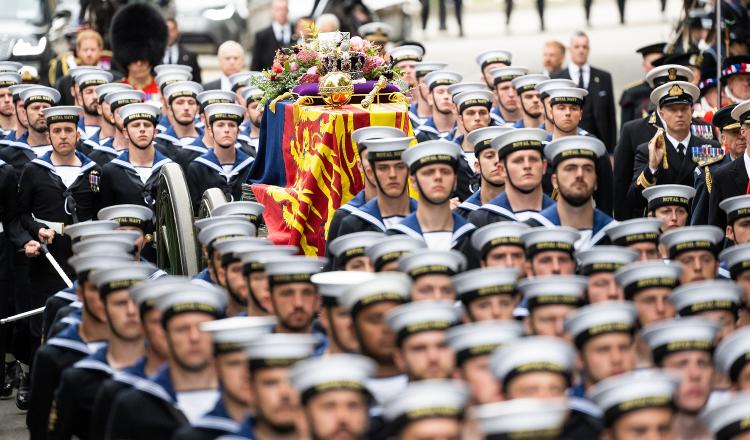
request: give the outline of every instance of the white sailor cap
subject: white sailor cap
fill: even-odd
[[[399,128],[387,126],[368,126],[354,130],[351,135],[352,142],[356,143],[360,154],[367,147],[361,144],[363,140],[380,139],[385,139],[406,137],[406,134]]]
[[[20,97],[26,106],[36,102],[46,103],[52,106],[58,103],[61,97],[60,92],[53,88],[39,85],[35,85],[25,89],[21,92]]]
[[[426,248],[424,241],[419,240],[406,236],[397,235],[386,237],[366,249],[366,253],[373,265],[376,272],[380,272],[385,265],[398,259],[405,254],[409,254],[416,250]]]
[[[642,196],[648,201],[647,210],[652,211],[662,206],[681,206],[690,211],[690,200],[695,197],[696,191],[693,187],[675,184],[666,184],[662,185],[657,185],[647,188],[642,191]]]
[[[562,398],[551,399],[531,398],[521,398],[501,402],[479,405],[473,408],[473,416],[479,426],[479,430],[489,439],[514,439],[557,440],[561,438],[564,426],[568,418],[570,409],[566,399]]]
[[[206,282],[199,282],[197,280],[182,284],[180,289],[158,297],[154,301],[154,306],[161,311],[163,326],[173,317],[179,314],[193,312],[210,314],[217,318],[221,317],[224,313],[228,299],[226,291],[220,287]]]
[[[115,267],[110,267],[92,271],[89,275],[89,279],[92,284],[96,285],[99,293],[102,298],[114,291],[128,289],[132,286],[142,283],[150,277],[157,269],[153,264],[142,262],[130,261],[128,262],[121,262]]]
[[[117,222],[120,227],[127,226],[132,226],[144,230],[153,217],[153,211],[149,208],[141,205],[129,204],[122,204],[120,205],[114,205],[101,209],[97,214],[97,218],[101,220],[109,220]]]
[[[645,80],[651,89],[658,87],[668,82],[677,81],[692,82],[694,78],[694,74],[688,67],[675,64],[667,64],[655,67],[646,74]]]
[[[214,350],[214,356],[218,355],[243,351],[246,346],[253,341],[272,333],[273,329],[277,322],[276,316],[257,316],[253,317],[243,316],[236,316],[217,320],[202,322],[199,326],[201,331],[212,334]]]
[[[18,72],[23,66],[23,64],[19,62],[6,60],[2,60],[4,61],[0,61],[0,72]]]
[[[682,272],[682,265],[673,262],[667,263],[660,261],[646,261],[642,262],[636,262],[626,265],[614,273],[616,283],[624,289],[625,299],[632,300],[634,295],[643,290],[653,288],[667,288],[672,289],[678,284],[680,276]]]
[[[493,78],[493,82],[496,87],[500,83],[513,81],[516,78],[528,74],[528,68],[520,66],[507,66],[505,67],[501,67],[490,70],[490,74]]]
[[[182,276],[168,276],[170,275],[156,279],[147,281],[141,284],[133,286],[129,289],[129,294],[131,298],[139,307],[141,313],[154,308],[156,298],[166,295],[181,291],[185,285],[193,282],[190,278]]]
[[[18,73],[12,72],[0,72],[0,88],[6,88],[15,85],[21,84],[22,79]]]
[[[208,227],[226,224],[239,223],[244,224],[250,221],[242,215],[227,214],[222,215],[213,215],[210,217],[194,220],[194,226],[199,233]]]
[[[442,86],[449,86],[458,83],[462,81],[463,77],[462,75],[454,71],[444,70],[438,70],[428,73],[425,77],[424,82],[428,87],[431,92],[435,87]]]
[[[197,94],[197,99],[200,105],[201,112],[205,111],[206,107],[213,104],[231,104],[236,103],[237,95],[233,92],[218,90],[207,90]]]
[[[408,274],[413,280],[425,275],[438,274],[451,276],[464,271],[467,265],[466,257],[461,253],[455,250],[442,251],[438,250],[423,249],[419,249],[408,255],[404,255],[398,259],[398,265],[399,271]]]
[[[321,271],[327,260],[321,257],[295,256],[285,256],[267,260],[265,264],[265,270],[271,287],[281,284],[294,283],[311,283],[311,276]]]
[[[542,82],[550,79],[548,75],[544,74],[527,74],[522,76],[514,78],[512,81],[513,85],[516,90],[517,94],[521,94],[531,90],[536,90],[536,86]]]
[[[469,91],[491,91],[486,84],[482,82],[459,82],[448,87],[448,92],[453,98],[454,103],[456,103],[455,99],[458,94]]]
[[[246,276],[253,272],[265,272],[265,263],[270,260],[282,258],[295,255],[298,251],[297,246],[281,246],[276,245],[272,246],[266,246],[243,253],[240,257],[243,264],[243,274]]]
[[[478,252],[481,259],[484,259],[489,251],[497,246],[510,245],[518,246],[524,248],[524,243],[522,240],[522,235],[531,229],[527,224],[518,222],[495,222],[482,227],[478,229],[472,234],[471,243],[474,250]]]
[[[78,106],[56,106],[52,107],[49,107],[42,110],[43,116],[44,116],[48,126],[55,123],[70,123],[77,124],[79,120],[80,116],[83,112],[82,108]]]
[[[92,220],[77,223],[70,225],[65,228],[65,235],[69,236],[73,242],[86,236],[87,235],[98,232],[113,231],[120,225],[117,222],[109,220]]]
[[[601,140],[590,136],[575,135],[573,136],[568,136],[551,141],[543,150],[548,161],[552,163],[554,168],[561,162],[568,159],[577,158],[585,158],[594,161],[606,154],[606,148]]]
[[[704,351],[712,353],[714,345],[714,341],[720,329],[720,325],[716,322],[708,319],[697,317],[685,317],[680,319],[658,322],[645,326],[641,331],[641,335],[648,345],[651,351],[655,365],[660,366],[667,355],[684,351]]]
[[[658,244],[659,237],[663,221],[656,218],[638,218],[623,221],[607,229],[605,233],[610,239],[612,243],[618,246],[628,246],[636,243],[647,242]]]
[[[168,102],[170,103],[175,99],[179,97],[188,97],[197,98],[197,95],[203,91],[203,86],[197,82],[189,81],[178,81],[165,86],[162,94],[168,98]]]
[[[123,120],[124,127],[126,126],[131,122],[135,120],[147,120],[152,122],[155,124],[158,120],[161,114],[160,110],[155,105],[144,103],[136,103],[132,104],[128,104],[121,107],[117,110],[119,115]]]
[[[347,289],[358,284],[375,278],[375,274],[370,272],[348,271],[331,271],[327,272],[322,272],[314,274],[311,278],[311,282],[316,285],[324,306],[335,307],[339,305],[339,299]]]
[[[249,343],[245,349],[245,354],[250,361],[250,367],[251,371],[266,368],[287,368],[302,360],[307,358],[313,354],[317,339],[314,335],[308,334],[273,333],[255,339]]]
[[[520,274],[518,268],[481,268],[459,273],[450,279],[456,291],[457,299],[466,306],[475,299],[484,298],[489,296],[506,295],[513,296],[517,295],[516,285]]]
[[[716,440],[731,440],[740,438],[750,432],[750,392],[744,391],[733,395],[726,400],[708,407],[700,416],[700,418]]]
[[[736,245],[723,250],[719,255],[719,260],[726,264],[732,279],[736,280],[740,274],[750,269],[750,243],[746,243],[744,244]]]
[[[674,305],[680,317],[698,315],[704,312],[715,311],[728,311],[735,315],[741,305],[742,292],[742,288],[736,283],[730,280],[715,279],[689,283],[675,288],[668,297],[668,301]]]
[[[459,367],[468,359],[484,355],[489,355],[498,348],[523,336],[523,326],[519,321],[510,320],[506,321],[484,321],[462,324],[448,329],[445,333],[446,340],[456,354],[456,363]]]
[[[722,200],[719,204],[719,208],[725,212],[727,216],[727,222],[730,226],[737,220],[741,218],[750,217],[750,195],[741,195]]]
[[[356,316],[362,309],[370,305],[382,302],[388,302],[405,303],[409,297],[411,285],[411,281],[405,274],[397,273],[376,273],[374,278],[361,282],[357,285],[347,288],[339,298],[340,305],[350,312],[351,316]]]
[[[204,111],[209,124],[219,120],[225,120],[234,121],[239,125],[244,119],[245,111],[246,111],[244,107],[238,104],[226,103],[221,104],[212,104],[205,107]]]
[[[217,216],[242,216],[252,223],[255,224],[257,228],[262,218],[265,208],[262,204],[250,201],[234,201],[219,206],[213,209],[210,213],[212,217]]]
[[[414,174],[419,169],[423,167],[435,164],[448,164],[455,168],[461,153],[460,147],[456,143],[444,140],[433,140],[420,143],[408,149],[402,153],[402,159],[409,167],[410,173]]]
[[[264,76],[262,72],[254,71],[242,71],[231,75],[228,78],[233,92],[237,92],[241,88],[251,86],[251,79]]]
[[[724,238],[724,234],[722,230],[715,226],[709,225],[698,225],[696,226],[687,226],[670,230],[663,233],[660,238],[660,243],[664,245],[668,250],[670,259],[675,259],[677,255],[687,251],[707,250],[717,256]]]
[[[459,115],[468,108],[478,106],[485,107],[489,110],[492,106],[494,96],[492,92],[488,90],[471,90],[467,91],[461,92],[453,96],[453,102],[458,108]]]
[[[192,67],[187,65],[177,64],[162,64],[153,67],[154,73],[157,75],[168,72],[175,72],[173,71],[192,73]]]
[[[75,255],[86,253],[104,253],[108,252],[127,253],[132,257],[136,250],[135,239],[130,234],[112,234],[95,238],[90,238],[77,242],[72,245],[72,250]],[[120,231],[133,233],[135,231]]]
[[[631,303],[619,301],[606,301],[598,303],[587,305],[576,310],[566,316],[564,324],[565,331],[570,333],[577,348],[581,350],[586,342],[598,336],[613,333],[626,333],[632,336],[635,332],[637,313],[635,306]]]
[[[518,284],[517,288],[522,294],[527,303],[527,308],[531,314],[534,308],[549,305],[568,305],[576,308],[580,306],[584,303],[585,296],[584,294],[588,286],[588,278],[583,276],[573,275],[551,275],[546,277],[534,278],[521,280]]]
[[[421,62],[424,55],[424,50],[422,47],[415,45],[402,45],[390,49],[388,52],[392,65],[395,65],[401,62],[406,61]]]
[[[73,269],[79,279],[86,279],[89,272],[108,268],[115,267],[124,262],[133,261],[133,256],[116,248],[112,249],[102,250],[95,252],[80,252],[68,259],[68,263]]]
[[[480,66],[480,70],[482,70],[489,65],[494,64],[504,64],[510,66],[512,59],[512,55],[510,51],[499,49],[492,49],[483,52],[479,54],[476,58],[476,63]]]
[[[95,66],[77,66],[72,68],[68,71],[68,75],[75,81],[77,77],[85,73],[92,72],[98,72],[103,70],[99,67]]]
[[[14,101],[19,100],[20,100],[21,93],[25,90],[31,88],[35,86],[34,84],[28,84],[22,83],[20,84],[12,85],[7,88],[9,88],[9,92],[12,94]]]
[[[581,274],[587,276],[593,273],[604,272],[608,272],[613,273],[622,267],[638,260],[639,253],[628,248],[617,246],[594,246],[586,250],[576,252],[575,256],[578,261],[578,269]]]
[[[158,86],[160,91],[164,90],[166,86],[170,85],[170,84],[182,81],[188,81],[192,80],[192,73],[187,71],[181,70],[169,70],[157,74],[155,78],[155,82]]]
[[[408,137],[381,138],[373,139],[362,139],[357,146],[363,150],[367,149],[367,159],[371,162],[396,160],[401,161],[402,153],[415,141],[415,137]]]
[[[742,124],[750,124],[750,100],[746,100],[738,103],[731,113],[731,117],[735,120]]]
[[[122,241],[135,245],[135,241],[142,236],[141,232],[132,230],[116,229],[110,231],[108,230],[93,232],[87,234],[81,237],[81,242],[84,242],[96,239],[102,239]]]
[[[441,70],[445,69],[448,65],[447,63],[425,62],[420,62],[415,64],[415,74],[417,78],[421,78],[427,75],[432,72]]]
[[[618,418],[633,411],[650,408],[672,408],[676,391],[679,383],[679,378],[660,369],[644,369],[614,376],[603,380],[588,390],[587,397],[600,407],[604,414],[604,423],[606,427],[611,427]]]
[[[304,406],[313,396],[330,391],[353,391],[362,393],[369,396],[366,384],[368,379],[376,373],[376,365],[374,361],[364,356],[356,354],[340,353],[326,356],[306,359],[298,363],[292,367],[290,378],[293,386],[300,394]]]
[[[349,260],[358,257],[366,256],[366,249],[370,246],[376,243],[386,236],[383,233],[374,231],[364,231],[343,235],[338,237],[329,243],[328,249],[334,258],[334,267],[343,270]]]
[[[238,216],[238,221],[230,223],[221,223],[206,227],[199,232],[198,237],[199,242],[205,246],[211,246],[218,240],[225,240],[238,237],[250,237],[255,236],[256,230],[255,226],[251,223]]]
[[[501,159],[516,151],[527,150],[534,150],[542,152],[547,138],[547,134],[545,130],[537,128],[517,128],[500,135],[491,141],[491,145],[498,153],[498,157]]]
[[[394,31],[392,26],[384,22],[374,21],[359,26],[358,30],[358,34],[365,39],[372,42],[381,43],[385,43],[389,41],[391,35],[393,35]]]
[[[244,87],[240,94],[245,101],[246,105],[251,103],[263,99],[264,93],[260,88],[253,86],[248,86]]]
[[[552,251],[557,251],[566,252],[573,255],[575,251],[574,245],[576,241],[580,239],[580,232],[574,228],[563,226],[555,226],[553,227],[534,227],[522,233],[521,239],[526,251],[527,257],[530,258],[541,252]]]
[[[745,366],[750,362],[750,327],[744,327],[736,330],[727,336],[719,343],[714,352],[714,362],[717,368],[734,383],[736,383]]]
[[[111,72],[101,69],[96,69],[98,70],[84,72],[76,77],[75,80],[81,90],[88,87],[93,86],[97,86],[109,83],[113,80],[113,76]]]
[[[501,384],[503,389],[506,390],[511,380],[521,374],[533,372],[546,372],[557,373],[563,376],[570,382],[573,370],[576,353],[572,345],[563,339],[543,336],[526,336],[507,343],[492,353],[489,369]]]
[[[550,105],[561,104],[575,104],[583,107],[584,100],[588,93],[589,92],[585,89],[574,87],[563,87],[559,88],[547,89],[547,95],[550,99]]]
[[[384,418],[394,429],[395,433],[399,432],[410,423],[419,420],[434,418],[450,418],[461,419],[465,409],[469,402],[470,394],[467,386],[463,383],[456,380],[436,379],[430,379],[410,383],[384,404],[383,413]]]
[[[460,323],[462,316],[462,310],[451,302],[445,301],[437,300],[435,301],[428,301],[410,302],[399,306],[391,310],[386,314],[385,318],[387,325],[397,334],[397,346],[401,346],[404,340],[410,336],[427,331],[443,331],[451,327]]]
[[[656,106],[660,107],[678,103],[687,104],[691,105],[698,100],[700,93],[698,87],[688,82],[680,81],[669,82],[657,87],[651,92],[650,97],[651,103]]]
[[[259,249],[264,249],[272,246],[272,242],[264,238],[252,237],[237,237],[215,243],[214,248],[217,253],[221,256],[221,263],[224,267],[230,264],[230,263],[239,261],[241,256],[245,253]]]
[[[129,104],[142,103],[144,102],[145,96],[144,92],[140,90],[130,89],[124,89],[122,90],[112,90],[107,93],[104,99],[110,106],[112,112],[115,113],[117,109]]]
[[[486,149],[491,147],[492,140],[501,135],[510,131],[515,130],[512,125],[505,125],[503,126],[490,126],[476,129],[467,134],[466,137],[467,141],[474,146],[474,154],[478,157],[480,153]]]
[[[540,92],[540,98],[545,99],[549,96],[548,94],[550,90],[562,88],[576,88],[577,84],[573,80],[560,78],[558,79],[551,79],[543,81],[539,83],[535,86],[535,89]]]

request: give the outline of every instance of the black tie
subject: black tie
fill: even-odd
[[[578,87],[584,89],[585,89],[584,82],[584,75],[583,68],[579,68],[579,72]]]
[[[678,151],[682,159],[683,158],[684,160],[685,156],[685,147],[682,143],[678,143],[677,148]]]

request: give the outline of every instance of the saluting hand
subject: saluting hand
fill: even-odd
[[[29,240],[24,246],[24,250],[26,257],[30,258],[39,256],[41,249],[41,245],[38,241],[34,240]]]
[[[55,231],[51,229],[43,228],[41,228],[38,233],[38,237],[40,242],[48,241],[47,242],[51,244],[53,240],[55,235]]]
[[[649,142],[648,146],[649,156],[649,161],[648,165],[650,169],[658,169],[663,160],[665,152],[665,143],[663,135],[664,131],[662,128],[659,128],[653,138]]]

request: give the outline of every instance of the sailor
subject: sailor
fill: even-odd
[[[466,266],[466,259],[460,252],[453,250],[444,251],[424,249],[414,251],[408,255],[401,256],[397,262],[399,272],[409,275],[412,280],[412,286],[410,296],[411,302],[426,301],[447,301],[452,303],[456,298],[456,293],[451,282],[451,276],[463,272]]]
[[[469,261],[471,267],[494,267],[501,268],[510,267],[518,269],[521,274],[525,274],[526,266],[526,255],[521,236],[530,227],[524,223],[512,222],[499,222],[489,224],[476,230],[472,236],[471,242],[472,250],[464,249],[464,253]],[[479,262],[472,265],[475,261]]]
[[[99,117],[99,128],[95,135],[90,138],[80,140],[77,148],[101,166],[102,166],[118,156],[119,154],[112,145],[116,136],[116,123],[109,104],[104,98],[107,94],[122,91],[132,90],[131,86],[121,83],[106,83],[93,88],[98,98],[96,107]]]
[[[661,258],[658,247],[661,228],[663,223],[661,219],[653,218],[642,218],[640,219],[632,219],[620,222],[616,225],[607,229],[606,233],[612,244],[628,248],[638,252],[638,261],[657,260]]]
[[[188,427],[180,429],[172,438],[177,440],[188,439],[214,439],[223,435],[252,436],[252,427],[251,416],[253,412],[253,403],[249,372],[250,367],[245,350],[246,346],[270,333],[275,322],[274,317],[234,317],[213,321],[205,322],[200,325],[201,331],[212,334],[214,362],[217,375],[221,388],[221,395],[214,408]]]
[[[551,142],[545,148],[545,155],[552,166],[552,183],[559,193],[560,197],[556,204],[532,215],[529,222],[545,226],[560,225],[577,228],[582,236],[576,244],[576,250],[583,250],[599,243],[605,236],[607,228],[617,224],[609,215],[595,207],[593,196],[598,184],[597,161],[602,157],[607,158],[604,143],[595,138],[587,136],[566,136]]]
[[[416,129],[420,132],[417,136],[418,143],[437,139],[451,141],[456,125],[456,116],[455,107],[452,101],[452,97],[448,90],[448,86],[461,82],[462,76],[458,73],[447,70],[437,70],[425,75],[424,82],[428,90],[428,101],[432,109],[432,115],[421,125]]]
[[[50,142],[47,120],[42,111],[55,105],[61,99],[58,90],[42,86],[34,86],[25,89],[21,92],[20,97],[24,104],[23,112],[27,119],[28,131],[23,135],[18,137],[12,142],[6,144],[0,151],[0,159],[12,165],[19,176],[25,165],[35,158],[43,156],[52,150]],[[78,140],[76,132],[73,143]]]
[[[522,119],[522,113],[520,107],[520,100],[513,83],[514,79],[528,74],[528,70],[526,67],[514,66],[507,66],[490,70],[493,80],[492,88],[495,94],[498,105],[491,110],[492,119],[499,125],[506,124],[513,124],[517,121]]]
[[[527,398],[495,403],[489,403],[474,407],[473,416],[487,440],[510,438],[533,438],[537,440],[555,440],[563,437],[564,427],[570,411],[568,403],[563,399],[556,400]]]
[[[492,105],[493,96],[491,92],[486,90],[469,90],[455,94],[452,99],[457,111],[457,131],[453,138],[454,142],[461,146],[463,155],[459,162],[459,181],[456,194],[459,200],[466,200],[479,189],[479,177],[477,173],[479,158],[481,151],[477,152],[474,144],[470,142],[468,136],[476,130],[488,127],[491,123],[489,112]],[[494,156],[494,151],[490,150],[488,154]],[[460,83],[450,87],[459,87]]]
[[[455,354],[456,371],[459,378],[470,387],[472,404],[479,405],[497,402],[503,399],[500,388],[489,367],[490,356],[495,350],[523,336],[523,327],[519,322],[511,320],[504,321],[479,322],[467,323],[452,327],[445,332],[446,341]]]
[[[744,244],[750,242],[750,208],[750,196],[746,195],[741,195],[725,199],[719,203],[719,208],[726,213],[726,238],[734,244]]]
[[[228,292],[228,301],[226,315],[230,317],[246,315],[248,307],[248,289],[246,278],[243,274],[243,264],[241,260],[242,255],[253,250],[271,247],[271,243],[267,240],[254,237],[231,238],[213,243],[214,253],[220,257],[220,265],[214,267],[218,284]]]
[[[725,337],[717,346],[714,352],[714,360],[716,369],[730,380],[733,390],[737,392],[747,392],[750,388],[750,371],[747,367],[750,363],[750,359],[747,355],[750,351],[750,328],[745,327],[738,329],[731,334]]]
[[[719,339],[722,339],[736,330],[737,324],[737,316],[740,309],[742,298],[742,288],[736,283],[730,280],[709,280],[693,283],[675,288],[668,299],[674,306],[679,318],[695,316],[714,321],[720,325]]]
[[[548,92],[553,89],[566,88],[576,88],[577,84],[572,80],[559,78],[557,79],[551,79],[543,81],[537,84],[534,88],[541,94],[539,95],[543,105],[544,120],[543,124],[538,128],[543,128],[550,135],[552,135],[554,128],[554,124],[552,118],[552,113],[550,103],[550,96]]]
[[[529,334],[540,336],[546,336],[562,338],[565,333],[564,323],[567,316],[585,303],[585,290],[587,286],[587,281],[585,277],[573,275],[551,275],[546,277],[522,280],[518,284],[518,289],[525,301],[529,316],[525,320],[525,325]]]
[[[446,68],[448,64],[442,63],[434,63],[420,62],[415,64],[415,75],[417,83],[416,88],[417,90],[415,98],[409,107],[409,116],[414,132],[415,136],[419,134],[419,127],[423,125],[432,115],[432,105],[429,99],[430,91],[428,86],[425,81],[425,77],[432,72],[442,70]]]
[[[528,276],[543,277],[550,275],[572,275],[576,272],[575,244],[580,238],[580,233],[572,228],[559,226],[557,227],[538,227],[525,230],[521,233],[520,239],[525,249],[526,259],[525,270]]]
[[[679,228],[665,232],[660,238],[660,243],[668,254],[664,256],[682,265],[683,270],[679,280],[682,285],[698,281],[714,279],[719,275],[719,264],[718,255],[723,243],[724,233],[715,226],[705,226],[692,226]]]
[[[197,100],[198,94],[202,92],[203,88],[200,84],[190,81],[179,81],[169,84],[164,88],[163,93],[168,105],[167,110],[171,115],[172,124],[165,132],[159,133],[155,136],[155,145],[160,152],[174,161],[179,150],[184,145],[192,144],[196,138],[203,137],[203,132],[195,126],[199,108]]]
[[[371,262],[375,272],[381,272],[398,271],[397,261],[401,256],[410,254],[416,250],[421,249],[426,249],[426,245],[424,241],[415,239],[405,235],[395,235],[386,237],[366,249],[366,254]]]
[[[416,212],[407,217],[399,224],[393,226],[388,229],[388,234],[407,234],[413,238],[424,240],[429,249],[438,250],[459,249],[464,241],[469,239],[475,227],[450,210],[450,198],[457,185],[456,172],[460,150],[456,144],[441,139],[422,143],[405,151],[402,155],[402,159],[409,167],[411,185],[417,188],[420,200]]]
[[[90,70],[77,75],[73,75],[75,83],[74,89],[76,89],[76,104],[82,107],[84,111],[83,116],[79,123],[79,127],[83,130],[82,137],[98,139],[98,134],[100,130],[100,122],[101,118],[98,107],[98,96],[96,90],[98,86],[112,82],[113,74],[108,71],[102,69]]]
[[[339,237],[330,243],[329,247],[333,260],[329,265],[333,270],[350,271],[373,272],[372,264],[366,254],[367,248],[385,238],[385,234],[380,232],[368,231],[363,231],[344,235]]]
[[[291,372],[294,365],[308,358],[313,351],[316,340],[311,335],[297,334],[271,334],[254,340],[244,350],[250,365],[250,385],[255,413],[253,421],[253,431],[250,437],[262,440],[284,438],[299,438],[305,426],[300,413],[302,407],[300,394],[294,387],[291,381]]]
[[[21,83],[21,79],[20,75],[14,72],[0,72],[0,135],[3,139],[12,132],[17,127],[17,121],[15,113],[15,106],[13,100],[13,94],[10,89],[10,87]]]
[[[480,69],[482,78],[486,85],[491,88],[494,88],[494,77],[491,73],[491,71],[497,68],[506,67],[511,65],[512,55],[509,51],[498,49],[492,49],[480,53],[476,58],[476,62]]]
[[[221,289],[202,283],[183,281],[180,286],[174,286],[175,290],[156,299],[156,306],[162,313],[161,323],[166,336],[168,347],[168,363],[157,374],[137,388],[132,388],[119,392],[111,410],[106,434],[106,438],[128,438],[132,439],[169,438],[181,427],[196,421],[204,414],[212,409],[219,398],[218,381],[211,363],[212,355],[211,335],[199,331],[201,323],[216,319],[222,315],[226,302],[226,295]]]
[[[418,82],[415,69],[416,63],[422,62],[425,52],[424,48],[420,46],[411,44],[405,44],[389,49],[388,56],[392,67],[398,67],[402,74],[401,79],[407,84],[409,91],[409,97],[411,102],[416,103],[419,91],[417,90]]]
[[[548,75],[542,74],[527,74],[513,79],[512,83],[518,97],[521,109],[521,118],[516,121],[513,127],[520,128],[539,128],[545,123],[544,113],[544,109],[539,90],[536,89],[536,85],[542,82],[550,79]]]
[[[153,143],[156,130],[155,126],[158,115],[158,109],[151,104],[135,104],[124,105],[117,110],[123,124],[123,130],[128,136],[128,149],[104,166],[101,173],[100,194],[100,203],[102,207],[123,204],[134,204],[141,205],[154,209],[159,171],[162,166],[171,161],[156,150]],[[107,96],[109,101],[114,95],[132,92],[116,92]]]
[[[371,401],[371,397],[366,387],[367,379],[373,375],[376,367],[373,361],[360,355],[352,354],[334,354],[326,357],[309,359],[298,363],[291,369],[291,382],[300,395],[308,427],[312,438],[333,438],[337,435],[353,438],[365,438],[369,421],[368,411]]]
[[[188,167],[187,176],[194,212],[198,212],[203,194],[208,188],[220,188],[228,201],[240,200],[242,196],[242,185],[247,181],[253,159],[235,147],[239,130],[239,126],[244,116],[245,110],[238,104],[214,104],[206,107],[204,112],[207,120],[206,129],[213,140],[214,148],[191,162]]]
[[[637,260],[639,255],[636,251],[618,246],[595,246],[584,251],[576,252],[576,258],[578,262],[578,274],[588,277],[587,301],[592,304],[607,301],[624,301],[624,293],[621,286],[618,286],[614,278],[614,273],[622,267]]]
[[[28,119],[24,109],[24,102],[21,98],[21,92],[29,88],[34,87],[34,84],[20,83],[18,84],[9,86],[8,89],[12,96],[16,122],[14,129],[7,133],[4,138],[0,141],[0,145],[6,145],[28,134]]]
[[[471,147],[471,155],[465,150],[463,151],[464,161],[470,164],[473,162],[473,170],[471,175],[461,161],[459,171],[464,170],[459,175],[459,189],[468,177],[473,193],[468,198],[464,198],[462,203],[454,211],[466,219],[481,206],[502,194],[505,184],[498,167],[498,156],[496,150],[491,147],[491,140],[513,129],[509,127],[490,126],[476,129],[467,135],[465,144]],[[478,188],[474,188],[478,182]]]
[[[643,79],[626,86],[622,93],[619,103],[621,111],[621,127],[627,122],[632,120],[644,118],[648,116],[648,110],[650,102],[649,98],[652,88],[646,80]],[[666,43],[660,42],[644,46],[636,50],[642,57],[642,66],[646,75],[654,68],[653,62],[662,56]]]
[[[491,321],[509,321],[513,319],[513,312],[520,300],[520,296],[516,288],[516,284],[519,276],[519,270],[512,268],[479,268],[454,275],[451,279],[456,295],[466,312],[466,317],[470,322]]]
[[[647,217],[657,219],[662,221],[661,230],[663,232],[674,229],[680,228],[687,225],[690,218],[691,208],[691,202],[696,193],[695,189],[689,186],[674,184],[667,184],[663,185],[658,185],[647,188],[642,192],[643,197],[646,201],[645,213]]]
[[[234,201],[215,207],[210,213],[211,217],[220,216],[242,216],[255,225],[256,230],[260,230],[264,224],[262,216],[265,210],[265,207],[259,203],[248,201]]]
[[[174,65],[163,65],[155,67],[156,76],[154,80],[158,87],[161,101],[161,106],[162,110],[157,127],[158,132],[163,133],[170,129],[174,123],[173,116],[169,111],[168,97],[164,94],[164,89],[169,85],[177,82],[192,81],[192,69],[187,69],[188,66]]]
[[[701,415],[701,420],[704,425],[708,427],[709,432],[714,435],[716,440],[733,440],[741,439],[741,436],[746,436],[750,428],[744,423],[750,413],[750,396],[746,393],[738,393],[725,401],[714,405],[709,405]]]
[[[104,100],[101,105],[103,115],[103,119],[108,120],[113,129],[112,136],[108,143],[100,140],[101,145],[108,146],[114,150],[115,158],[129,148],[130,142],[119,110],[125,105],[139,103],[144,103],[145,95],[142,91],[125,88],[121,90],[112,90],[107,92],[104,96]],[[110,158],[107,162],[112,161]]]
[[[222,241],[238,238],[252,237],[256,235],[256,229],[254,225],[248,221],[242,218],[234,216],[228,216],[230,218],[212,217],[212,223],[205,223],[209,226],[203,226],[199,229],[198,238],[199,243],[203,246],[203,254],[206,259],[207,265],[206,269],[202,270],[195,278],[202,280],[215,285],[219,285],[219,278],[221,266],[221,257],[217,251],[215,246]]]
[[[478,227],[501,221],[523,221],[528,219],[531,214],[547,208],[555,204],[553,200],[543,193],[542,180],[545,174],[547,163],[542,152],[546,134],[542,129],[527,128],[515,130],[500,134],[491,141],[492,149],[497,152],[499,177],[504,181],[504,191],[491,200],[482,204],[476,211],[469,215],[469,220]]]
[[[240,134],[238,137],[238,141],[248,148],[253,154],[247,153],[253,156],[256,156],[259,148],[260,126],[264,110],[260,103],[264,95],[262,90],[253,86],[243,88],[239,97],[245,102],[246,114],[245,122],[241,126]]]
[[[750,275],[747,271],[750,267],[749,257],[750,253],[750,244],[742,244],[727,248],[718,255],[723,268],[724,266],[729,272],[730,278],[735,281],[742,290],[742,294],[737,323],[738,326],[746,326],[750,321],[750,310],[747,309],[750,304],[750,283],[748,283]]]
[[[208,106],[214,104],[235,104],[237,97],[236,93],[219,90],[208,90],[198,94],[197,99],[199,105],[200,123],[204,128],[203,135],[195,138],[192,143],[182,145],[176,156],[176,162],[181,166],[186,174],[190,163],[195,159],[209,152],[215,145],[211,132],[207,129],[208,121],[205,111]],[[243,110],[243,119],[244,117],[244,107]]]
[[[386,23],[378,21],[372,21],[359,26],[357,30],[359,35],[366,40],[381,48],[381,53],[385,53],[385,47],[389,42],[393,34],[394,36],[394,31],[393,27]]]
[[[16,217],[16,201],[18,182],[15,171],[11,165],[7,164],[0,159],[0,291],[5,293],[0,300],[0,315],[5,316],[10,316],[14,314],[15,307],[14,294],[14,282],[15,278],[23,275],[14,271],[14,263],[16,259],[22,257],[15,252],[14,247],[9,239],[9,235],[16,234],[11,230],[13,223],[10,221]],[[1,376],[3,381],[0,390],[0,398],[8,398],[12,395],[14,388],[17,384],[17,369],[18,365],[12,345],[12,327],[8,327],[11,329],[0,332],[2,339],[0,345],[3,358],[0,365],[3,373]],[[0,101],[2,98],[2,90],[0,90]],[[0,74],[0,81],[2,81],[2,74]]]
[[[294,255],[298,253],[298,248],[295,246],[266,246],[254,250],[244,252],[241,256],[243,276],[245,277],[249,300],[247,307],[247,312],[248,316],[265,316],[272,315],[272,306],[270,300],[270,294],[268,278],[265,272],[265,263],[267,260]]]
[[[153,217],[153,211],[145,206],[139,205],[134,205],[124,204],[122,205],[113,205],[109,207],[103,208],[98,212],[97,217],[100,220],[110,220],[118,222],[117,230],[128,231],[133,231],[139,234],[134,242],[136,246],[135,257],[136,260],[147,259],[144,255],[149,253],[147,249],[144,253],[144,249],[152,243],[152,234],[154,230]]]
[[[97,286],[109,330],[109,334],[107,346],[78,361],[62,373],[50,414],[48,430],[48,438],[62,439],[79,438],[89,438],[91,417],[96,396],[101,384],[115,372],[130,366],[143,356],[144,347],[143,334],[137,307],[128,294],[128,287],[144,282],[157,268],[147,263],[131,262],[112,268],[94,271],[90,275],[91,282]]]

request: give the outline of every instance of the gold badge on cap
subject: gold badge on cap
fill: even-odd
[[[681,96],[684,94],[684,90],[678,85],[676,84],[672,86],[673,87],[669,90],[668,95],[671,97]]]
[[[676,68],[669,68],[668,71],[668,79],[669,81],[673,81],[677,80],[677,72]]]

